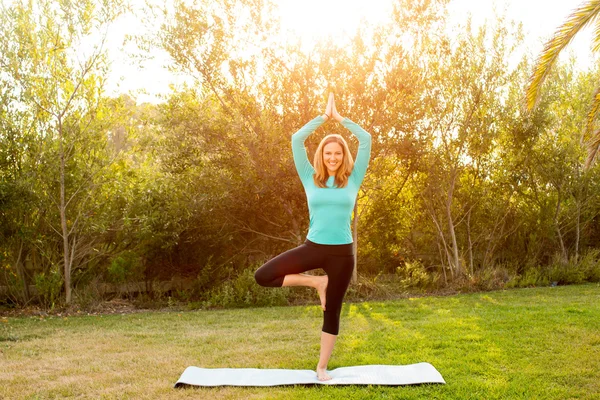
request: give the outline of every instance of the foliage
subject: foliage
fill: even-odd
[[[397,273],[402,276],[401,284],[407,288],[432,289],[439,279],[439,275],[428,272],[420,260],[406,261],[404,265],[405,266],[397,268]]]
[[[40,273],[34,275],[34,282],[40,299],[40,303],[43,307],[51,309],[55,307],[58,303],[60,301],[61,289],[63,282],[61,275],[57,268],[54,268],[49,271]]]
[[[23,207],[19,207],[11,217],[26,228],[30,227],[27,215],[33,215],[35,222],[50,230],[58,235],[62,246],[61,258],[66,302],[71,302],[72,279],[73,271],[89,261],[91,250],[96,241],[86,217],[95,212],[92,194],[102,182],[102,174],[114,155],[107,151],[106,135],[112,121],[105,107],[103,92],[103,82],[108,73],[108,62],[102,39],[97,44],[90,41],[95,35],[100,35],[123,11],[123,4],[119,1],[107,3],[90,0],[75,2],[40,1],[36,2],[17,1],[2,5],[0,14],[1,34],[0,84],[6,101],[1,112],[9,144],[16,152],[7,157],[9,174],[32,201],[42,203],[42,221],[36,220],[36,211],[22,215]],[[31,252],[32,242],[30,235],[21,235],[20,240],[11,240],[19,249],[16,263],[25,287],[27,281],[22,261],[24,242],[26,254]]]
[[[286,288],[269,288],[256,285],[254,277],[255,269],[245,269],[236,276],[213,288],[209,295],[206,305],[210,307],[224,307],[228,308],[235,307],[266,306],[280,306],[288,304],[287,297],[289,290]]]
[[[113,259],[107,270],[108,277],[108,281],[112,283],[124,283],[130,281],[134,281],[142,279],[140,258],[137,254],[131,251],[127,251]]]
[[[519,27],[502,17],[480,28],[468,23],[450,31],[443,1],[396,0],[388,20],[377,26],[364,26],[342,41],[323,40],[307,51],[301,44],[276,40],[281,30],[270,1],[178,1],[164,7],[147,6],[138,17],[157,29],[136,42],[147,57],[161,51],[169,57],[166,66],[187,78],[187,84],[175,87],[159,104],[139,104],[127,93],[110,99],[103,90],[111,70],[101,37],[111,22],[125,11],[125,3],[87,2],[15,2],[2,6],[0,57],[0,264],[0,285],[10,287],[3,302],[24,305],[35,299],[29,288],[38,281],[45,293],[40,300],[49,307],[55,301],[56,267],[60,268],[67,303],[72,288],[81,302],[92,303],[103,294],[93,291],[104,283],[121,284],[143,281],[148,289],[175,278],[187,281],[190,288],[143,294],[139,299],[199,301],[216,307],[287,303],[302,296],[258,287],[250,272],[270,258],[303,242],[309,223],[306,201],[289,152],[290,135],[323,110],[328,91],[334,89],[341,113],[365,127],[374,137],[371,164],[356,202],[359,280],[348,292],[349,299],[383,296],[398,290],[485,290],[503,287],[598,281],[597,252],[600,247],[600,167],[584,168],[581,128],[586,122],[589,98],[593,97],[599,71],[578,71],[570,60],[554,65],[531,113],[522,109],[524,90],[534,62],[529,56],[516,57],[523,38]],[[354,153],[357,142],[343,127],[329,123],[305,141],[310,157],[324,133],[345,134]],[[88,52],[78,52],[88,39],[93,42]]]
[[[550,74],[551,69],[558,61],[560,54],[571,42],[577,34],[589,25],[598,24],[598,16],[600,12],[600,0],[588,0],[580,5],[569,15],[564,23],[558,27],[556,32],[551,39],[547,41],[542,52],[538,55],[535,66],[527,85],[526,92],[526,107],[530,110],[534,108],[539,98],[543,83]],[[600,87],[596,86],[586,118],[583,131],[588,140],[588,153],[584,166],[588,167],[596,160],[600,144],[600,130],[596,129],[597,116],[600,109]],[[593,51],[598,51],[600,47],[600,32],[596,28],[593,39]]]

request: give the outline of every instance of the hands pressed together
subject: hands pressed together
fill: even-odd
[[[337,111],[335,104],[334,95],[332,91],[329,95],[328,102],[325,111],[324,115],[326,119],[327,120],[333,117],[336,121],[341,122],[344,118]]]

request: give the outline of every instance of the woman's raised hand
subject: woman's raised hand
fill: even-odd
[[[327,119],[334,118],[336,121],[341,122],[344,118],[337,111],[335,104],[334,93],[330,92],[329,96],[324,115]]]
[[[335,104],[334,96],[333,93],[330,93],[328,107],[330,102],[331,104],[331,117],[333,117],[336,121],[340,122],[344,119],[337,111]]]
[[[333,98],[333,93],[330,93],[329,96],[325,111],[325,115],[329,120],[332,116],[332,111],[334,103]]]

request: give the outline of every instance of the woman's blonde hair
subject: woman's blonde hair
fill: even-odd
[[[342,147],[343,155],[342,165],[337,170],[335,176],[335,185],[339,188],[345,187],[348,182],[348,178],[352,171],[354,165],[354,161],[347,144],[343,137],[337,134],[330,134],[323,138],[315,152],[313,164],[315,172],[313,176],[315,185],[322,188],[326,188],[326,183],[329,177],[328,171],[323,160],[324,147],[330,143],[337,143]]]

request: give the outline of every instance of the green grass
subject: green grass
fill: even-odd
[[[523,289],[441,297],[428,297],[381,302],[344,304],[340,335],[329,368],[368,364],[407,364],[425,361],[434,364],[448,384],[395,387],[360,386],[350,387],[307,386],[266,388],[197,388],[173,389],[173,385],[187,366],[215,367],[314,369],[318,357],[321,313],[316,305],[309,306],[182,312],[149,312],[120,315],[57,317],[0,318],[0,399],[85,398],[183,399],[187,398],[234,399],[240,398],[321,399],[405,398],[412,399],[598,399],[600,395],[600,284]]]

